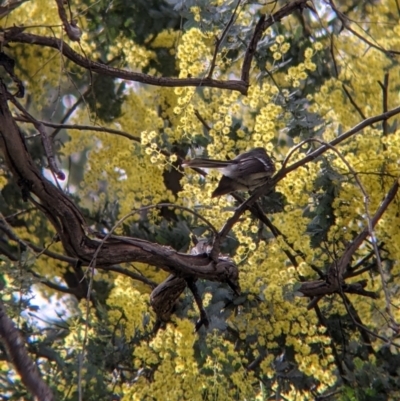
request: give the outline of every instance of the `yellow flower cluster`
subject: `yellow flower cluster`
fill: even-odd
[[[92,207],[98,207],[106,202],[112,202],[118,198],[120,205],[120,216],[127,214],[134,208],[165,201],[173,202],[175,198],[170,190],[166,190],[162,173],[164,167],[168,168],[176,156],[169,161],[160,150],[165,148],[163,133],[170,135],[174,132],[170,127],[164,128],[164,116],[159,116],[154,108],[148,109],[149,105],[154,103],[154,96],[158,97],[162,103],[169,104],[174,92],[170,90],[153,89],[140,92],[130,92],[123,105],[123,114],[114,124],[136,137],[141,143],[106,133],[89,134],[83,131],[70,131],[71,141],[66,143],[64,150],[67,154],[87,150],[86,154],[87,158],[84,180],[80,194],[82,198],[90,197]],[[102,180],[107,180],[107,192],[99,191]],[[76,118],[81,118],[78,112]],[[141,130],[144,126],[146,130]],[[94,192],[97,196],[93,197]]]
[[[121,310],[122,310],[125,318],[124,322],[126,331],[124,334],[133,333],[142,333],[146,331],[146,327],[143,326],[144,318],[146,316],[150,317],[150,323],[155,317],[149,313],[151,310],[149,302],[149,294],[144,293],[134,289],[132,286],[132,282],[122,275],[118,275],[115,279],[113,288],[107,300],[107,304],[111,307],[116,306],[119,308],[112,309],[112,313],[109,314],[112,324],[117,323],[121,316]]]
[[[200,22],[201,21],[200,8],[201,7],[195,6],[194,6],[190,8],[190,10],[194,17],[194,19],[196,22]]]
[[[49,0],[39,0],[34,2],[27,2],[20,5],[7,16],[7,26],[38,26],[38,27],[35,33],[43,35],[49,35],[49,28],[45,26],[52,26],[59,25],[60,21],[56,3]],[[67,40],[65,33],[60,33],[64,35],[66,40]]]
[[[180,78],[197,77],[206,72],[211,56],[212,47],[210,45],[211,33],[204,33],[200,30],[196,28],[192,28],[183,34],[178,47],[177,57],[179,61],[179,67],[180,71],[179,76]]]
[[[132,40],[126,38],[122,36],[115,41],[113,46],[110,46],[110,51],[107,55],[107,59],[111,60],[117,56],[122,53],[125,57],[128,64],[131,69],[140,71],[144,68],[147,67],[150,61],[156,58],[155,53],[146,49],[145,47],[137,44]]]
[[[175,51],[175,47],[179,38],[180,34],[178,31],[170,29],[160,31],[154,39],[152,37],[151,43],[150,43],[152,48],[165,48],[170,49],[171,53]]]
[[[286,42],[284,42],[285,39],[283,35],[276,36],[275,43],[270,47],[269,51],[273,52],[273,57],[275,61],[278,61],[282,59],[283,55],[287,53],[289,51],[290,47],[290,43]]]
[[[310,48],[307,48],[304,53],[304,62],[296,66],[289,67],[288,73],[286,77],[286,81],[291,83],[293,87],[300,87],[300,81],[307,79],[308,75],[307,70],[312,71],[316,71],[316,65],[312,62],[312,58],[317,50],[321,50],[322,46],[320,43],[315,43],[314,49]]]
[[[154,375],[154,379],[150,382],[144,383],[140,386],[127,386],[125,390],[125,398],[135,400],[141,400],[150,396],[160,400],[164,398],[167,393],[170,399],[186,399],[201,400],[201,395],[203,383],[199,378],[199,372],[197,364],[194,357],[194,351],[193,346],[197,336],[193,332],[192,323],[187,320],[175,319],[175,325],[169,323],[166,329],[158,331],[157,335],[148,344],[144,342],[141,346],[137,347],[134,352],[135,364],[137,368],[146,367],[159,363]]]

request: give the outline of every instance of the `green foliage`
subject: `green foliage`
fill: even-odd
[[[121,115],[121,107],[124,100],[124,94],[125,84],[123,83],[119,84],[119,86],[115,88],[115,80],[109,77],[99,76],[93,82],[92,89],[86,99],[91,110],[95,115],[95,117],[105,122],[110,122],[117,118]]]
[[[340,192],[340,181],[342,180],[342,176],[332,169],[328,161],[324,158],[321,168],[319,177],[315,180],[314,184],[313,205],[304,211],[304,215],[310,219],[310,224],[308,225],[307,232],[311,238],[311,246],[316,247],[321,246],[322,242],[327,240],[327,235],[330,229],[335,224],[334,215],[333,202]]]

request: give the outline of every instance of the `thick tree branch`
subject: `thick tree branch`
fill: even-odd
[[[6,314],[5,307],[2,301],[0,301],[0,337],[7,350],[11,360],[14,365],[24,384],[35,397],[40,401],[53,401],[55,399],[50,389],[41,377],[38,369],[28,354],[25,345],[24,340],[12,321]]]
[[[266,19],[265,14],[261,16],[256,26],[254,31],[253,36],[246,50],[246,51],[242,67],[241,78],[242,82],[249,84],[251,64],[257,49],[257,45],[266,29],[273,25],[292,13],[296,10],[301,10],[308,7],[306,3],[309,0],[294,0],[289,2],[284,6],[276,12]]]
[[[293,0],[274,13],[267,19],[263,15],[257,24],[252,38],[246,50],[242,68],[240,80],[228,80],[224,81],[212,79],[211,76],[215,65],[215,61],[219,47],[223,39],[234,20],[240,2],[239,0],[231,18],[223,33],[217,42],[210,69],[208,76],[203,78],[189,78],[183,79],[163,77],[156,77],[141,73],[127,71],[111,67],[107,65],[90,60],[82,56],[76,52],[65,42],[59,39],[52,37],[48,37],[25,33],[20,30],[13,28],[5,30],[4,35],[4,43],[12,42],[34,44],[53,48],[58,50],[65,56],[76,64],[93,72],[113,77],[152,85],[168,87],[185,87],[189,86],[200,87],[212,87],[237,91],[246,96],[248,90],[251,64],[257,49],[257,45],[262,36],[263,32],[269,27],[278,22],[295,11],[310,7],[307,3],[308,0]],[[60,17],[62,20],[68,36],[73,40],[79,40],[80,34],[79,28],[77,28],[74,21],[68,22],[61,0],[56,0],[58,7]]]
[[[150,296],[150,301],[151,305],[157,316],[162,322],[166,322],[169,320],[178,299],[185,289],[187,284],[187,282],[183,279],[173,275],[171,275],[153,290]]]
[[[66,33],[70,40],[75,41],[79,41],[82,33],[81,32],[76,23],[74,20],[68,21],[66,13],[64,7],[63,0],[56,0],[59,15],[61,20],[62,20]]]
[[[233,263],[229,264],[211,260],[207,255],[190,255],[177,252],[171,248],[135,238],[114,236],[106,241],[101,241],[88,235],[88,229],[84,218],[80,211],[70,199],[61,191],[43,177],[33,161],[25,146],[23,138],[8,108],[7,99],[8,95],[5,86],[1,83],[0,88],[0,146],[5,160],[22,190],[24,196],[28,198],[46,215],[57,231],[67,254],[80,260],[85,265],[90,264],[96,252],[96,266],[110,266],[126,262],[134,261],[146,263],[163,269],[182,278],[193,277],[222,282],[238,282],[238,269]],[[39,202],[32,198],[31,193],[35,195]]]
[[[359,114],[365,121],[366,117],[362,110],[361,109],[357,104],[351,95],[349,91],[346,87],[345,84],[342,84],[342,87],[350,102]],[[387,110],[382,110],[385,112],[388,110],[386,109]]]
[[[325,145],[322,145],[317,149],[300,160],[286,167],[290,158],[296,150],[301,144],[298,145],[291,150],[284,161],[282,167],[272,179],[269,185],[271,187],[275,186],[280,181],[286,177],[289,173],[315,159],[327,151],[360,131],[364,128],[373,124],[379,121],[384,121],[393,116],[400,113],[400,106],[385,113],[364,120],[348,131],[344,133]],[[238,207],[233,215],[226,223],[215,238],[211,257],[214,260],[219,254],[220,245],[234,225],[237,223],[244,212],[252,207],[260,195],[260,193],[255,193]]]
[[[330,294],[338,292],[341,287],[342,289],[342,282],[346,269],[350,262],[353,255],[370,233],[370,227],[366,226],[362,232],[358,234],[346,248],[341,257],[333,262],[329,268],[326,280],[319,280],[303,283],[298,290],[300,292],[305,296],[312,297]],[[375,227],[381,217],[395,197],[399,188],[399,180],[396,179],[375,214],[371,219],[371,226]],[[350,287],[348,292],[357,293],[363,292],[363,295],[367,295],[362,289],[362,285],[358,285],[355,287]]]
[[[11,29],[7,29],[4,33],[5,44],[11,42],[20,43],[34,44],[42,46],[49,47],[59,50],[65,56],[76,64],[95,73],[131,81],[152,85],[167,87],[212,87],[237,91],[245,95],[247,94],[248,86],[246,83],[240,80],[230,80],[222,81],[209,78],[188,78],[184,79],[164,77],[156,77],[145,74],[123,70],[116,68],[97,62],[91,60],[82,56],[71,48],[68,44],[61,40],[53,37],[47,37],[21,32]]]
[[[400,106],[376,116],[374,116],[369,118],[362,121],[354,127],[336,138],[329,143],[330,146],[335,146],[347,139],[368,126],[370,126],[377,122],[386,120],[400,113]],[[300,160],[287,167],[286,166],[290,157],[296,149],[298,147],[293,148],[291,152],[286,157],[281,170],[279,170],[272,180],[275,184],[281,180],[287,175],[291,172],[322,155],[330,147],[323,145],[317,149]]]

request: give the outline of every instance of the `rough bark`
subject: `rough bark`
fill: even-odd
[[[40,401],[54,401],[55,399],[50,389],[41,377],[38,369],[28,354],[25,344],[25,342],[19,331],[15,326],[11,319],[7,316],[4,305],[0,300],[0,337],[6,348],[10,358],[20,376],[23,383],[36,398]]]
[[[238,279],[238,268],[233,264],[221,263],[212,260],[206,255],[193,255],[180,253],[171,248],[135,238],[113,236],[103,241],[90,234],[83,215],[73,202],[66,195],[43,176],[28,152],[19,129],[10,112],[7,101],[9,95],[5,86],[0,84],[0,147],[4,158],[20,187],[24,198],[34,203],[46,216],[53,225],[57,232],[67,254],[82,261],[83,265],[109,266],[126,262],[143,262],[163,269],[176,276],[184,278],[200,278],[221,282],[230,281],[236,283]]]

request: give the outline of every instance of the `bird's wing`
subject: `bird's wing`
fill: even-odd
[[[187,161],[182,162],[182,167],[206,168],[215,168],[217,169],[226,167],[233,163],[231,162],[233,161],[224,161],[198,158]]]
[[[250,156],[250,157],[242,159],[237,162],[238,169],[241,177],[249,176],[255,174],[265,175],[266,176],[271,175],[275,172],[275,168],[273,163],[271,159],[263,157],[254,157]]]

